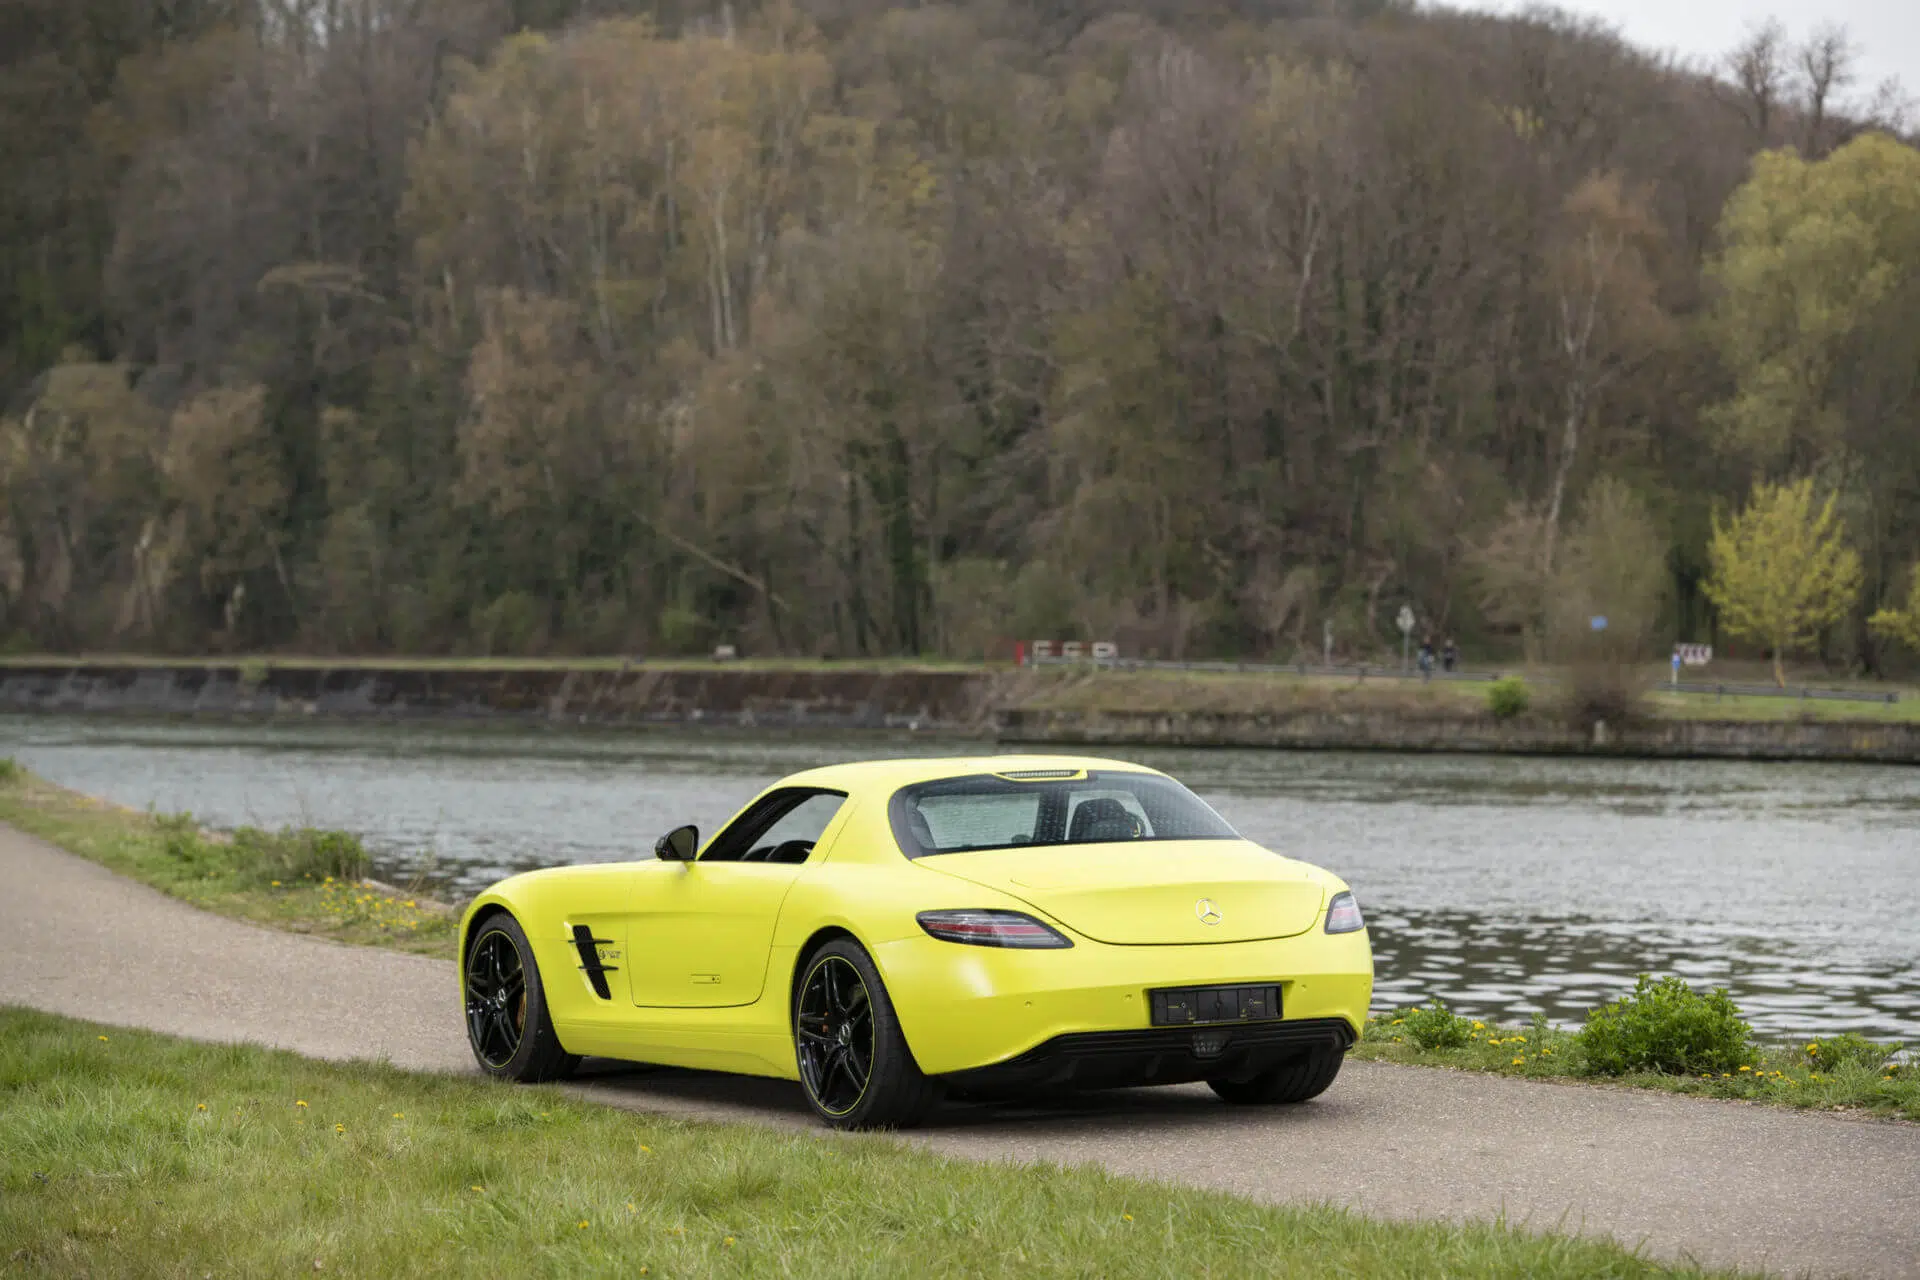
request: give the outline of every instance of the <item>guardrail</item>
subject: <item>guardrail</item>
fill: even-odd
[[[1421,671],[1393,666],[1361,664],[1348,666],[1299,663],[1286,664],[1224,661],[1180,661],[1149,659],[1094,659],[1087,657],[1049,657],[1027,658],[1028,666],[1096,668],[1102,670],[1150,670],[1339,677],[1357,679],[1423,679]],[[1502,672],[1448,672],[1437,668],[1426,676],[1434,681],[1489,682],[1501,678]]]
[[[1681,682],[1657,685],[1654,690],[1697,695],[1789,698],[1802,700],[1837,701],[1894,704],[1900,700],[1897,691],[1840,690],[1805,687],[1785,689],[1772,685],[1721,683]]]
[[[1434,671],[1427,673],[1395,666],[1241,662],[1047,656],[1027,659],[1028,666],[1085,668],[1103,670],[1136,670],[1336,677],[1364,681],[1370,679],[1447,681],[1470,683],[1490,682],[1515,673],[1496,671]],[[1719,697],[1732,696],[1784,698],[1801,700],[1897,704],[1901,698],[1897,691],[1819,689],[1810,687],[1782,688],[1773,685],[1694,681],[1674,683],[1662,681],[1649,684],[1648,691]],[[1555,684],[1559,681],[1553,676],[1531,676],[1526,678],[1537,684]]]

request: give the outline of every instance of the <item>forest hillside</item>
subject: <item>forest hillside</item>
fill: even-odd
[[[1565,655],[1598,613],[1629,652],[1728,639],[1709,582],[1716,531],[1763,486],[1805,482],[1859,568],[1856,591],[1809,624],[1807,646],[1839,670],[1912,662],[1871,616],[1907,601],[1920,551],[1920,166],[1897,90],[1853,85],[1845,34],[1761,28],[1716,66],[1680,67],[1551,9],[1503,19],[1378,0],[738,0],[10,0],[0,24],[0,643],[17,650],[579,653],[994,654],[1019,637],[1112,639],[1141,656],[1362,656],[1397,643],[1400,605],[1471,653]]]

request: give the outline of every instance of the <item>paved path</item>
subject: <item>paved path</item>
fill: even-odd
[[[1532,1226],[1604,1233],[1664,1256],[1798,1273],[1920,1277],[1920,1128],[1627,1091],[1533,1083],[1472,1074],[1354,1063],[1319,1101],[1266,1114],[1223,1108],[1202,1087],[1133,1091],[1038,1108],[949,1107],[911,1140],[965,1158],[1099,1164],[1116,1172],[1223,1189],[1270,1201],[1330,1200],[1388,1216],[1495,1216]],[[248,1040],[331,1058],[384,1057],[405,1068],[470,1073],[451,964],[280,933],[208,915],[0,825],[0,1000],[84,1018],[215,1040]],[[583,1086],[590,1097],[637,1109],[814,1129],[794,1085],[677,1071],[611,1069],[610,1063]]]

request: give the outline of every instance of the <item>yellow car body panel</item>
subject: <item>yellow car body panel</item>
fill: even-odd
[[[914,1060],[929,1075],[967,1072],[1006,1063],[1061,1035],[1148,1029],[1150,990],[1211,985],[1278,985],[1284,1020],[1339,1019],[1357,1036],[1371,999],[1372,961],[1367,932],[1325,933],[1326,907],[1346,883],[1325,871],[1237,840],[1051,845],[908,858],[890,828],[889,801],[901,787],[944,778],[1014,771],[1073,770],[1160,775],[1135,764],[1087,757],[1005,756],[868,762],[815,769],[781,780],[740,812],[781,788],[828,788],[847,797],[803,864],[638,861],[561,867],[509,877],[478,896],[464,914],[462,957],[475,922],[497,909],[512,912],[530,939],[557,1037],[568,1052],[764,1076],[798,1078],[790,1013],[799,960],[823,935],[851,935],[880,971]],[[947,909],[1018,910],[1070,938],[1072,947],[1033,950],[970,945],[935,939],[915,921],[919,912]],[[597,992],[575,932],[585,926],[609,994]]]

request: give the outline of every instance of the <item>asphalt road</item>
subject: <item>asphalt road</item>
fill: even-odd
[[[1226,1108],[1201,1086],[1097,1095],[1043,1107],[947,1107],[909,1140],[968,1159],[1096,1164],[1124,1174],[1221,1189],[1268,1201],[1331,1201],[1394,1217],[1505,1217],[1516,1224],[1608,1235],[1659,1256],[1799,1274],[1920,1277],[1920,1127],[1654,1094],[1353,1062],[1326,1096],[1300,1107],[1260,1113]],[[384,1058],[409,1069],[472,1073],[450,963],[280,933],[206,914],[0,825],[0,1002],[209,1040],[252,1041],[324,1058]],[[646,1111],[772,1124],[817,1133],[794,1084],[594,1063],[582,1091],[600,1101]]]

